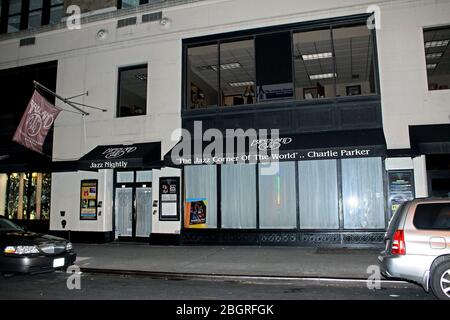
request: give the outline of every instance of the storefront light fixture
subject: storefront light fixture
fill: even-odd
[[[221,64],[220,66],[221,70],[227,70],[234,69],[242,67],[242,65],[238,62],[234,62],[232,63]],[[201,66],[200,69],[203,70],[213,70],[217,72],[218,70],[218,69],[217,65],[208,65],[206,66]]]
[[[311,54],[303,55],[301,56],[304,61],[313,60],[324,59],[333,57],[332,56],[332,52],[323,52],[325,53],[321,53]]]
[[[427,69],[432,70],[430,69],[435,69],[437,65],[438,64],[427,64]]]
[[[440,58],[443,54],[443,52],[439,52],[435,53],[430,53],[426,55],[426,59],[433,59]]]
[[[326,74],[322,74],[310,75],[310,80],[314,80],[325,79],[330,78],[337,77],[337,74],[335,73],[324,73]]]
[[[445,40],[441,40],[431,41],[425,42],[425,48],[430,48],[446,46],[449,44],[450,40],[448,39],[443,39]]]
[[[242,82],[236,82],[228,83],[230,87],[238,87],[249,86],[253,86],[254,84],[254,82],[252,81],[246,81]]]

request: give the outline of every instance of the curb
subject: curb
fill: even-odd
[[[360,278],[321,277],[289,276],[252,275],[210,274],[186,273],[162,272],[135,270],[105,269],[95,268],[85,268],[80,268],[81,272],[95,274],[104,274],[128,276],[140,276],[149,277],[154,279],[175,280],[197,280],[220,281],[246,282],[251,283],[281,283],[285,284],[299,282],[313,282],[346,283],[366,283],[371,280]],[[410,283],[400,280],[380,280],[382,284],[408,284]]]

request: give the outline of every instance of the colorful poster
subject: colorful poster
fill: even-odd
[[[207,210],[207,198],[187,198],[185,205],[185,211],[184,228],[206,228],[207,226],[206,220]]]
[[[80,215],[80,220],[97,220],[97,184],[98,184],[97,180],[83,180],[81,183],[81,192]]]

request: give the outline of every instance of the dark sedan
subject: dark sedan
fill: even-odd
[[[26,231],[10,221],[0,217],[0,272],[4,274],[17,273],[37,273],[66,268],[74,263],[76,256],[71,243],[64,239],[54,236],[36,233]]]

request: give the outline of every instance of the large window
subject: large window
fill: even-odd
[[[221,165],[221,200],[222,222],[222,228],[249,229],[256,228],[256,216],[257,218],[256,199],[257,190],[256,181],[256,170],[255,165],[247,164],[230,164],[228,165]]]
[[[263,167],[259,166],[259,206],[260,228],[296,228],[297,224],[296,195],[295,162],[280,162],[278,173],[268,175],[264,175]]]
[[[346,25],[339,24],[326,26],[321,25],[320,29],[290,28],[276,32],[266,31],[255,32],[239,38],[220,37],[215,41],[201,42],[189,41],[186,52],[187,57],[185,69],[186,109],[194,109],[221,106],[249,105],[280,100],[304,100],[366,95],[377,93],[374,31],[367,28],[365,23]]]
[[[30,29],[49,24],[59,23],[63,15],[64,0],[1,0],[1,20],[6,22],[1,24],[1,33],[11,33],[26,29]]]
[[[299,199],[300,217],[300,224],[302,229],[339,229],[338,189],[337,164],[337,160],[321,160],[319,161],[304,161],[298,162]]]
[[[203,165],[201,166],[186,166],[184,171],[185,183],[185,196],[186,200],[191,199],[206,199],[206,228],[217,228],[217,172],[216,166],[210,165]]]
[[[385,205],[382,175],[382,163],[380,158],[364,158],[360,159],[342,159],[342,185],[344,218],[344,227],[347,229],[380,229],[385,227]]]
[[[128,67],[119,69],[119,81],[118,104],[117,117],[123,117],[145,115],[147,111],[147,80],[148,74],[147,65],[142,65],[138,66]]]
[[[0,214],[10,219],[25,220],[48,220],[50,215],[51,176],[51,173],[29,172],[0,174]]]
[[[450,26],[445,26],[447,27],[427,29],[424,30],[424,42],[426,62],[428,85],[429,90],[438,90],[449,89],[450,85]]]

